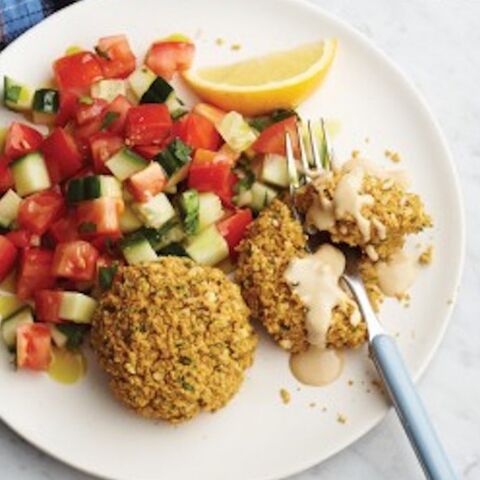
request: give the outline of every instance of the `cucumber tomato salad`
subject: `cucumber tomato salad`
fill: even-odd
[[[48,370],[54,348],[76,349],[80,346],[101,291],[109,287],[119,265],[153,262],[165,255],[186,255],[201,264],[215,265],[235,255],[235,249],[255,215],[288,184],[284,145],[286,130],[296,139],[296,117],[293,111],[281,110],[261,117],[247,118],[234,111],[226,112],[201,102],[188,108],[177,95],[170,82],[178,72],[190,68],[196,47],[189,39],[178,35],[152,43],[143,61],[135,57],[124,34],[101,38],[91,52],[73,46],[52,63],[53,82],[48,86],[36,89],[21,79],[4,76],[4,107],[24,114],[4,129],[0,146],[0,315],[3,340],[20,368]],[[41,132],[31,124],[43,125]]]

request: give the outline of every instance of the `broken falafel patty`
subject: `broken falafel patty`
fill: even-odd
[[[143,416],[167,420],[174,423],[190,419],[202,411],[214,411],[224,406],[238,390],[244,378],[244,372],[253,362],[257,338],[248,320],[249,310],[242,298],[238,286],[234,284],[218,269],[196,265],[193,261],[183,258],[165,257],[155,263],[120,267],[110,290],[103,295],[93,316],[91,340],[100,364],[110,377],[110,386],[116,397]]]
[[[292,260],[305,255],[306,238],[299,222],[294,219],[288,206],[276,198],[267,208],[263,210],[249,229],[246,237],[238,247],[239,256],[236,277],[241,286],[243,296],[254,317],[262,323],[268,332],[281,347],[293,353],[305,351],[309,345],[306,324],[307,308],[285,279],[285,272]],[[332,322],[327,334],[327,346],[335,348],[353,348],[363,343],[366,339],[366,326],[363,320],[357,325],[352,325],[350,318],[353,313],[349,305],[339,305],[332,313]]]
[[[370,255],[373,248],[379,259],[386,259],[394,252],[402,248],[408,235],[418,233],[424,229],[432,226],[432,220],[426,212],[420,196],[407,190],[405,186],[391,178],[386,178],[367,173],[364,178],[361,191],[361,195],[367,195],[371,197],[372,203],[363,207],[362,214],[372,225],[370,232],[370,238],[365,239],[355,218],[348,214],[343,218],[335,218],[334,224],[325,229],[329,233],[333,243],[345,243],[351,246],[360,248],[364,254]],[[349,171],[347,163],[343,168],[319,177],[298,192],[296,199],[299,210],[305,214],[308,223],[310,214],[309,209],[313,206],[326,203],[331,204],[340,181]]]

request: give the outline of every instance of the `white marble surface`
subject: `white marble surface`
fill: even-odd
[[[480,55],[480,0],[400,0],[396,2],[381,0],[314,0],[318,4],[347,21],[370,38],[392,58],[413,79],[433,109],[446,133],[460,174],[467,212],[467,261],[460,294],[451,325],[438,353],[420,383],[419,388],[448,451],[459,472],[461,479],[480,479],[480,300],[480,216],[478,209],[480,194]],[[392,480],[422,478],[420,470],[394,415],[390,414],[383,423],[349,448],[325,462],[292,478],[296,480],[337,480],[346,478],[375,480],[386,479]],[[93,480],[90,476],[77,472],[37,451],[0,424],[0,477],[4,480]]]

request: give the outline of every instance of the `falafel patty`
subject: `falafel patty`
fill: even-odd
[[[238,286],[229,281],[221,271],[215,268],[199,266],[187,258],[164,257],[155,263],[120,267],[112,286],[102,297],[92,319],[91,342],[101,365],[110,377],[110,386],[116,397],[143,416],[167,420],[174,423],[190,419],[202,411],[214,411],[224,406],[238,390],[244,378],[244,371],[252,364],[257,338],[248,320],[249,310],[242,298]]]
[[[299,222],[294,219],[288,206],[276,198],[267,208],[263,210],[249,229],[246,237],[238,247],[239,256],[236,277],[242,288],[242,294],[252,312],[253,317],[258,319],[281,347],[293,353],[305,351],[309,345],[306,327],[307,309],[297,294],[293,292],[284,275],[292,259],[305,256],[306,238]],[[356,347],[366,340],[366,326],[363,320],[355,326],[349,321],[352,314],[351,305],[339,305],[332,313],[332,321],[327,334],[327,346],[335,348]]]

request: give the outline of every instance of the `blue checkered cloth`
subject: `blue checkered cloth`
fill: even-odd
[[[47,16],[57,10],[73,2],[72,0],[0,0],[0,51],[10,42],[26,30],[42,20]]]

